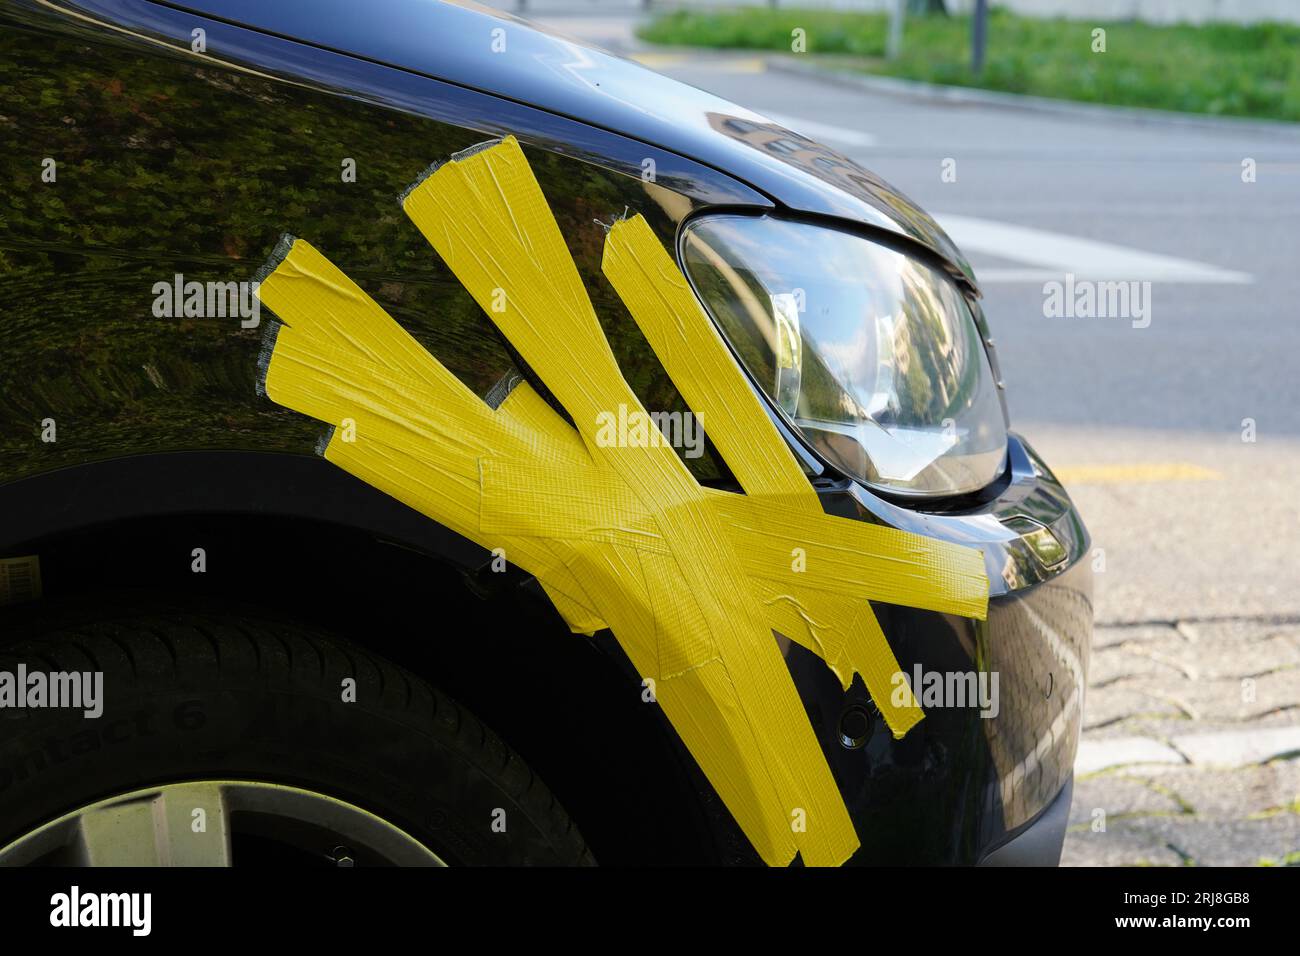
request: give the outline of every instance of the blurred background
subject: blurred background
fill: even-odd
[[[745,106],[849,156],[904,191],[936,217],[969,257],[981,282],[1007,385],[1013,427],[1047,458],[1074,496],[1094,537],[1097,628],[1065,865],[1300,865],[1300,253],[1300,4],[1291,0],[1004,0],[992,7],[976,0],[857,0],[666,4],[657,0],[509,0],[491,5],[600,46]],[[1136,283],[1146,291],[1142,314],[1089,318],[1053,317],[1047,290],[1069,274],[1083,281]]]

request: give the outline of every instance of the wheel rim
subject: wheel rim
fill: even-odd
[[[255,781],[209,780],[171,784],[139,790],[91,803],[33,830],[0,849],[0,866],[20,866],[43,862],[74,866],[230,866],[239,861],[241,846],[282,845],[285,852],[326,865],[345,866],[364,865],[445,866],[439,856],[403,830],[358,806],[326,795],[294,787]]]

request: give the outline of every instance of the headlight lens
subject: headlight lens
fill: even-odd
[[[684,233],[682,251],[684,268],[709,312],[755,379],[826,460],[864,483],[907,496],[940,496],[966,493],[986,486],[1002,472],[1006,450],[1005,422],[985,350],[967,302],[952,280],[941,272],[885,246],[831,228],[763,216],[719,215],[694,221]]]

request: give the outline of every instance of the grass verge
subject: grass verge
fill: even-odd
[[[1246,26],[1223,24],[1162,26],[1132,22],[1098,22],[1029,18],[994,9],[990,16],[985,68],[978,77],[970,70],[970,17],[916,16],[907,18],[901,57],[890,62],[884,59],[888,17],[881,14],[753,7],[737,10],[668,12],[638,29],[640,38],[657,44],[791,52],[796,30],[804,30],[807,54],[832,58],[831,66],[909,79],[1087,102],[1300,122],[1300,26],[1269,23]],[[1096,29],[1105,30],[1105,52],[1093,52]]]

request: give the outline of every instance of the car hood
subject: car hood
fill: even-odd
[[[912,201],[849,158],[749,110],[576,40],[467,0],[368,0],[277,0],[183,0],[171,6],[501,96],[634,138],[719,169],[796,211],[844,218],[910,238],[939,256],[974,285],[972,270],[943,230]]]

